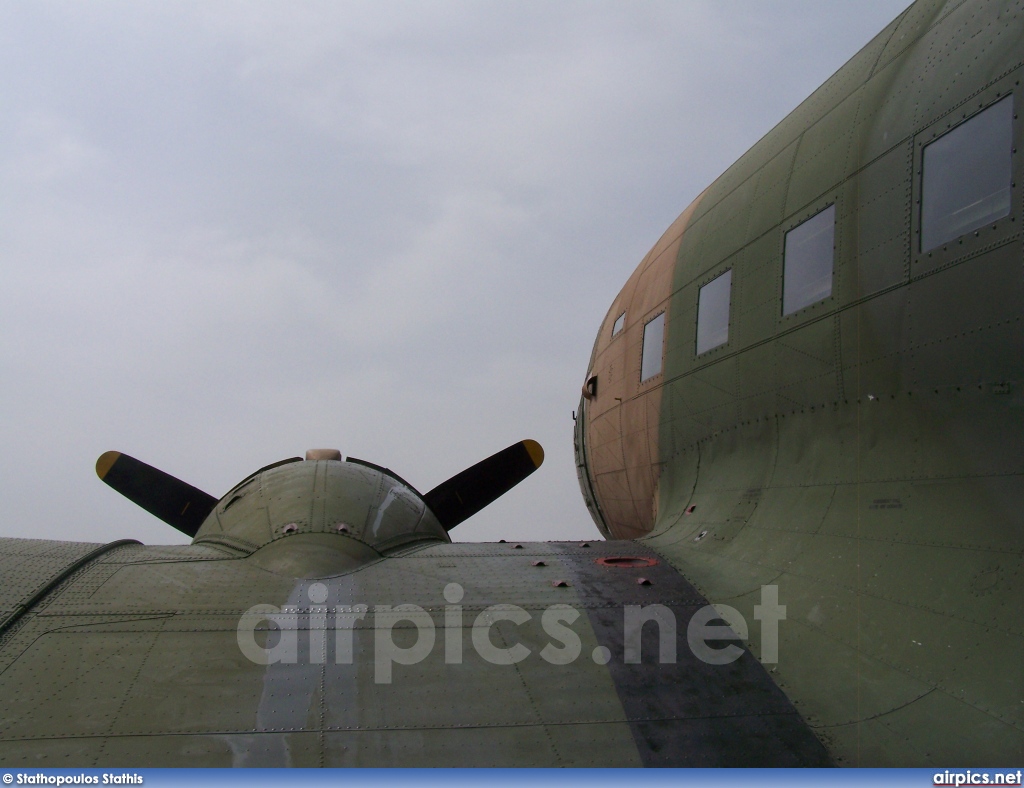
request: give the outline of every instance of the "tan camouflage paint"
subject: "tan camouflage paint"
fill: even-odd
[[[659,422],[664,374],[659,374],[641,383],[640,374],[644,325],[662,312],[666,312],[664,337],[668,338],[671,315],[667,313],[680,241],[701,201],[703,193],[677,218],[638,266],[616,298],[601,327],[587,381],[596,376],[597,393],[588,403],[583,412],[588,438],[588,465],[593,486],[612,538],[631,539],[643,536],[652,530],[657,514],[657,485],[661,467],[659,453]],[[624,311],[626,315],[623,328],[614,338],[611,334],[614,322]]]

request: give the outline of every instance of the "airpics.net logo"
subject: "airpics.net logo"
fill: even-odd
[[[947,770],[933,774],[933,786],[952,786],[1009,785],[1022,786],[1022,770],[1004,772],[981,772],[969,770],[959,771]]]
[[[465,591],[459,583],[448,583],[444,589],[445,606],[440,627],[431,613],[416,604],[373,605],[362,604],[327,606],[328,586],[315,581],[306,590],[310,606],[256,604],[241,616],[236,631],[238,646],[245,657],[259,665],[327,664],[330,642],[335,664],[354,664],[354,632],[361,621],[368,632],[372,622],[374,681],[379,684],[391,684],[395,665],[415,665],[427,659],[438,645],[438,629],[442,630],[444,664],[462,664],[465,654],[466,615],[461,604]],[[622,606],[622,654],[615,654],[605,645],[594,647],[589,656],[595,663],[605,665],[617,658],[627,665],[642,663],[642,632],[649,623],[657,628],[657,663],[676,664],[679,629],[675,612],[664,604]],[[686,645],[697,659],[712,665],[732,664],[744,653],[735,643],[720,644],[724,641],[747,641],[750,632],[745,617],[732,606],[708,604],[696,610],[686,623]],[[494,627],[523,626],[534,621],[537,614],[515,604],[496,604],[478,612],[468,630],[472,649],[486,662],[499,666],[514,665],[530,657],[535,652],[522,642],[496,646]],[[557,667],[571,664],[583,656],[583,642],[573,626],[582,616],[572,605],[554,603],[539,613],[540,625],[548,641],[536,651],[541,659]],[[760,625],[761,663],[778,663],[778,625],[786,616],[786,607],[779,604],[777,585],[764,585],[752,615]],[[402,645],[395,641],[395,628],[403,630]]]

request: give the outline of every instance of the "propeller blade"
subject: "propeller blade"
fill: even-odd
[[[424,496],[427,505],[446,529],[450,530],[497,499],[540,467],[545,456],[540,444],[532,440],[524,440],[500,451],[454,476],[433,489]]]
[[[162,471],[120,452],[108,451],[100,456],[96,463],[96,471],[100,479],[121,494],[158,518],[193,538],[200,526],[216,504],[218,499]]]

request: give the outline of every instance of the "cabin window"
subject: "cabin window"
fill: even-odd
[[[935,140],[924,148],[921,205],[921,251],[925,252],[1009,214],[1011,205],[1013,98],[1008,96]]]
[[[731,293],[731,269],[700,288],[698,299],[696,353],[699,355],[726,343],[728,339]]]
[[[622,312],[614,322],[612,329],[611,336],[613,337],[620,333],[623,327],[626,314],[625,312]]]
[[[641,367],[641,383],[661,373],[662,369],[665,313],[663,312],[644,325]]]
[[[835,205],[833,204],[787,233],[785,237],[783,291],[783,314],[787,315],[829,297],[832,291],[834,247]]]

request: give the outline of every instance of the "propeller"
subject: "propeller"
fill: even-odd
[[[191,537],[195,536],[203,522],[217,504],[218,499],[158,469],[120,452],[110,450],[97,458],[96,469],[99,478],[115,490],[158,518]],[[446,530],[450,530],[491,503],[539,468],[544,458],[543,448],[534,440],[524,440],[502,450],[450,478],[423,496],[424,501]],[[271,468],[302,460],[296,457],[267,466],[249,477]]]
[[[535,471],[543,463],[544,453],[540,444],[532,440],[524,440],[504,449],[461,472],[434,488],[423,496],[428,506],[445,528],[450,530],[494,501]]]
[[[115,490],[158,518],[193,538],[202,523],[213,509],[218,499],[162,471],[125,454],[115,451],[108,451],[101,455],[96,462],[96,471],[99,478]]]

